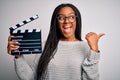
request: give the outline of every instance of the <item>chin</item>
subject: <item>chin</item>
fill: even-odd
[[[73,36],[70,35],[64,35],[64,39],[69,39]]]

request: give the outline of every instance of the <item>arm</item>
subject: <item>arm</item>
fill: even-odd
[[[36,80],[36,73],[37,65],[40,55],[37,54],[35,58],[34,62],[32,66],[29,66],[27,62],[26,61],[23,56],[17,59],[14,58],[15,68],[16,73],[18,76],[20,80]]]
[[[15,57],[14,60],[15,66],[15,70],[17,74],[20,79],[21,80],[35,80],[35,76],[37,65],[37,61],[39,60],[39,56],[36,58],[35,59],[34,61],[36,61],[32,64],[34,65],[30,67],[27,63],[22,55],[13,55]],[[11,41],[11,38],[15,36],[9,36],[8,39],[8,43],[7,50],[8,54],[10,54],[11,56],[11,51],[14,50],[18,49],[20,47],[15,45],[19,43],[15,41]]]
[[[37,54],[35,58],[34,62],[32,66],[29,66],[25,60],[23,55],[12,55],[16,57],[14,59],[15,66],[15,70],[20,80],[36,80],[36,71],[39,59],[41,54]],[[10,54],[11,56],[11,51],[14,50],[18,49],[19,47],[20,46],[15,46],[19,43],[15,41],[11,41],[11,38],[15,36],[9,36],[8,39],[8,43],[7,50],[8,54]]]
[[[16,59],[17,58],[14,59],[15,65],[15,70],[17,74],[20,79],[21,80],[36,80],[36,76],[37,78],[36,74],[37,76],[36,72],[38,64],[38,62],[40,58],[41,54],[36,54],[33,64],[30,66],[28,64],[25,60],[23,56]],[[44,46],[45,42],[41,43],[43,44],[42,51],[44,48]]]
[[[17,59],[14,58],[15,68],[16,73],[20,80],[35,80],[34,77],[33,71],[32,70],[30,66],[28,65],[23,56]]]
[[[100,38],[101,37],[105,34],[102,33],[97,35],[96,33],[92,32],[91,32],[86,35],[86,39],[90,48],[87,53],[88,53],[88,54],[83,63],[82,67],[83,71],[82,76],[82,80],[99,80],[99,75],[98,64],[100,56],[98,46],[98,41]]]
[[[99,73],[98,66],[100,55],[100,54],[95,52],[95,51],[90,50],[89,53],[89,54],[85,59],[82,66],[83,71],[82,74],[82,80],[99,80]]]

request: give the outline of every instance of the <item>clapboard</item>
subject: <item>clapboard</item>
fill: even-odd
[[[33,21],[39,18],[38,15],[34,15],[36,16],[33,16],[25,20],[20,23],[15,25],[14,27],[10,27],[9,30],[10,28],[10,35],[12,35],[15,37],[11,38],[11,41],[16,41],[20,44],[18,44],[19,48],[16,50],[11,51],[12,56],[13,55],[18,54],[20,55],[21,54],[37,54],[42,53],[42,43],[41,45],[42,41],[41,34],[41,30],[40,29],[36,29],[28,30],[30,29],[20,30],[15,30],[18,29],[20,27],[24,26],[24,25]]]

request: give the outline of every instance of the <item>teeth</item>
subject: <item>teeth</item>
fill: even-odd
[[[64,27],[64,32],[67,33],[69,33],[71,30],[71,26],[64,26],[63,29]]]
[[[65,26],[64,29],[72,28],[70,26]]]

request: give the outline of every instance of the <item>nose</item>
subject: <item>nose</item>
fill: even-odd
[[[69,23],[69,18],[67,16],[64,21],[64,23]]]

